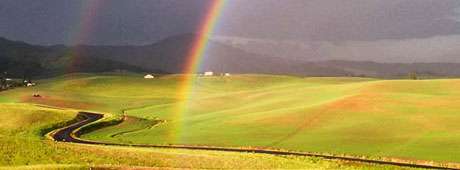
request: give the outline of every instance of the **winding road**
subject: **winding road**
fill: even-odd
[[[78,138],[76,134],[78,129],[88,124],[96,121],[102,118],[103,118],[103,114],[92,113],[86,112],[81,112],[78,114],[86,118],[83,120],[63,128],[56,130],[50,134],[54,141],[65,142],[82,143],[87,144],[98,144],[98,142],[94,142],[82,140]]]
[[[433,169],[458,169],[432,165],[417,164],[393,161],[372,160],[368,159],[349,157],[336,156],[317,154],[300,152],[280,151],[276,150],[260,149],[250,149],[232,148],[216,147],[194,146],[172,145],[149,145],[127,144],[113,143],[94,141],[84,140],[78,137],[79,131],[80,128],[91,123],[99,120],[103,118],[103,114],[84,112],[80,112],[79,115],[85,117],[85,119],[68,126],[55,130],[49,133],[49,135],[53,140],[61,142],[67,142],[84,144],[103,145],[122,146],[141,147],[158,148],[181,149],[199,150],[218,151],[236,152],[245,153],[256,153],[276,155],[288,155],[299,156],[316,157],[325,159],[346,161],[362,163],[366,163],[384,165],[391,165],[396,166],[416,168]]]

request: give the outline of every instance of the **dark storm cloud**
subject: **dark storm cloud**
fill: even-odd
[[[120,0],[112,1],[107,1],[98,14],[97,20],[97,25],[95,31],[98,35],[98,37],[94,37],[91,41],[99,44],[103,44],[108,42],[139,43],[151,43],[158,40],[172,35],[186,33],[194,32],[203,17],[207,7],[207,1],[201,0],[188,1],[178,0],[138,0],[132,1]],[[108,37],[107,40],[97,38],[100,37]]]
[[[79,3],[63,3],[67,1],[58,1],[42,0],[38,1],[30,0],[25,1],[19,0],[2,0],[0,3],[0,36],[2,36],[13,39],[37,43],[64,43],[69,37],[69,32],[75,24],[73,23],[78,16]]]
[[[95,4],[95,1],[100,1],[101,5],[95,15],[91,16],[90,26],[91,31],[85,43],[98,44],[136,44],[151,43],[165,37],[176,34],[193,32],[196,28],[205,11],[208,1],[204,0],[135,0],[131,1],[121,0],[78,0],[74,1],[68,0],[2,0],[0,3],[0,35],[8,38],[30,42],[44,44],[71,43],[73,39],[79,38],[74,36],[78,35],[80,18],[82,9],[89,4]],[[84,32],[80,34],[89,34]]]
[[[360,40],[369,41],[385,39],[400,39],[427,38],[437,36],[446,36],[460,33],[459,20],[455,11],[460,5],[460,1],[456,0],[228,0],[224,14],[218,27],[218,34],[258,38],[295,39],[302,40],[331,41]],[[103,0],[103,4],[94,17],[90,33],[85,40],[86,43],[97,44],[139,44],[150,43],[175,34],[193,32],[203,16],[208,3],[213,0]],[[97,0],[3,0],[0,3],[0,35],[8,38],[43,44],[71,43],[80,22],[80,13],[85,3],[93,3]]]
[[[257,36],[260,38],[272,38],[314,40],[367,40],[390,39],[425,38],[434,36],[456,34],[460,33],[460,25],[455,18],[456,16],[455,9],[460,6],[460,1],[456,0],[281,0],[259,0],[255,1],[241,0],[234,0],[229,3],[226,13],[225,21],[221,27],[220,34],[237,35],[246,37],[251,36]]]

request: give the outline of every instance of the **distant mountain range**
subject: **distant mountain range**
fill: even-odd
[[[165,73],[181,73],[190,48],[195,38],[194,34],[186,34],[171,37],[153,44],[138,46],[91,46],[87,45],[71,46],[58,45],[54,46],[46,46],[34,45],[0,38],[0,71],[7,72],[14,77],[46,77],[75,72],[109,72],[122,70],[134,72]],[[447,77],[460,76],[460,63],[382,63],[363,61],[330,60],[326,61],[310,61],[299,58],[287,58],[251,50],[247,47],[236,46],[217,40],[211,40],[205,57],[199,71],[207,71],[239,73],[285,74],[303,76],[359,76],[393,78],[406,77],[413,72],[424,76]],[[314,55],[308,53],[304,55]]]
[[[79,55],[77,51],[81,48],[79,47],[53,46],[47,46],[31,45],[23,42],[11,41],[0,37],[0,72],[7,72],[9,76],[16,78],[46,77],[68,73],[79,72],[104,72],[118,70],[129,70],[137,72],[147,71],[139,67],[107,59],[85,55]]]
[[[390,63],[431,63],[435,62],[454,63],[460,63],[460,36],[445,36],[417,39],[406,39],[402,40],[392,39],[373,41],[306,41],[284,40],[262,39],[228,36],[214,36],[210,38],[212,41],[221,43],[253,53],[263,55],[268,55],[281,58],[312,61],[346,60],[363,61],[368,61]]]

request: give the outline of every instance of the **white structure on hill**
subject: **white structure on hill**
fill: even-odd
[[[231,74],[229,73],[225,73],[224,76],[231,76]]]
[[[206,71],[208,72],[204,72],[204,76],[213,76],[214,74],[214,72],[210,71]]]
[[[153,79],[155,77],[153,75],[149,74],[148,74],[144,76],[144,79]]]

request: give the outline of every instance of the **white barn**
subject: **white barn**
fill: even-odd
[[[206,71],[208,72],[204,72],[204,76],[213,76],[214,74],[214,72],[210,71]]]
[[[155,78],[153,75],[149,74],[148,74],[144,76],[144,79],[151,79]]]

